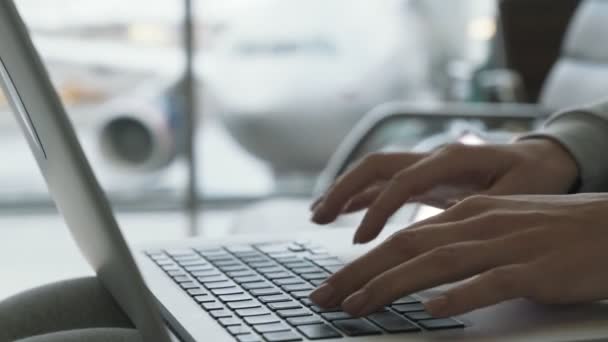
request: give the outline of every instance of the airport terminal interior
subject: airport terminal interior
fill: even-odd
[[[587,99],[546,96],[551,70],[564,53],[562,43],[580,0],[571,0],[161,0],[15,0],[73,124],[89,161],[110,201],[127,241],[133,245],[195,237],[224,237],[233,234],[299,230],[310,226],[310,201],[328,187],[340,173],[364,154],[377,151],[423,149],[454,141],[477,144],[487,141],[508,141],[516,135],[532,130],[551,110],[579,104]],[[79,253],[55,206],[4,95],[0,95],[0,299],[40,284],[94,273]],[[325,229],[357,225],[361,212],[344,216]],[[503,105],[517,106],[523,113],[521,118],[504,117]],[[391,104],[410,111],[392,118]],[[360,135],[371,122],[374,126],[367,135]],[[486,107],[470,112],[465,108],[477,105]],[[407,211],[392,220],[407,220]]]

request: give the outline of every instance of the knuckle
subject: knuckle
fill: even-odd
[[[504,295],[510,296],[516,294],[524,295],[525,283],[518,268],[508,267],[510,268],[501,268],[488,271],[486,278],[493,290]]]
[[[363,157],[360,163],[363,167],[374,167],[379,163],[383,162],[385,154],[383,153],[378,152],[374,152],[366,155]]]
[[[459,143],[453,143],[445,145],[444,145],[438,149],[438,153],[444,155],[458,155],[469,149],[470,148],[466,145]]]
[[[419,253],[421,247],[420,244],[420,232],[404,230],[392,234],[385,242],[387,248],[397,254],[405,257],[415,255]]]
[[[457,246],[449,245],[436,248],[430,252],[429,257],[430,261],[437,267],[442,268],[452,267],[459,264],[461,259],[461,249]]]
[[[468,197],[459,203],[462,206],[466,208],[477,208],[481,209],[489,207],[495,201],[495,197],[487,195],[480,194],[476,194]]]

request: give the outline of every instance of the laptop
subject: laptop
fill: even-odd
[[[325,341],[433,341],[449,339],[469,341],[563,341],[603,339],[608,337],[608,306],[604,303],[562,307],[546,307],[518,299],[453,318],[435,319],[425,313],[421,301],[442,289],[433,289],[404,297],[366,318],[352,318],[337,308],[325,310],[315,306],[308,298],[309,292],[351,258],[363,252],[366,247],[350,246],[351,229],[322,229],[294,234],[238,236],[216,241],[195,239],[132,250],[127,246],[108,203],[88,163],[62,105],[36,52],[26,29],[12,1],[0,1],[0,75],[4,91],[46,181],[51,195],[81,251],[102,282],[132,321],[146,342],[188,341],[234,341],[245,342],[264,341],[277,342],[318,340]]]

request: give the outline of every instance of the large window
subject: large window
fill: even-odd
[[[195,140],[199,198],[211,208],[226,208],[275,195],[309,197],[317,176],[344,136],[365,113],[378,104],[395,100],[422,101],[467,100],[466,81],[487,58],[489,43],[495,33],[493,0],[444,1],[429,0],[194,0],[196,54],[194,58],[195,94],[198,102]],[[184,2],[172,0],[106,0],[16,0],[29,27],[98,177],[116,205],[137,208],[177,208],[182,205],[188,183],[188,169],[184,154],[185,149],[182,75],[184,71]],[[17,207],[50,204],[43,182],[11,115],[0,115],[0,152],[6,161],[0,171],[0,204]],[[0,97],[0,112],[7,113],[6,100]]]

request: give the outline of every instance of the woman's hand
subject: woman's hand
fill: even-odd
[[[586,302],[608,298],[608,273],[605,268],[608,257],[608,194],[582,194],[576,195],[532,196],[473,196],[455,205],[438,215],[397,233],[377,247],[336,273],[310,295],[313,301],[324,308],[342,305],[343,310],[355,316],[367,315],[403,296],[443,284],[466,280],[426,303],[427,310],[435,316],[449,316],[459,314],[515,298],[524,297],[540,303],[558,304]]]
[[[389,218],[406,202],[417,201],[445,208],[473,194],[499,195],[522,194],[564,194],[575,184],[578,173],[577,166],[571,155],[558,144],[548,139],[531,139],[508,145],[469,146],[457,144],[447,146],[431,153],[404,153],[372,154],[339,178],[336,182],[313,206],[313,221],[320,224],[333,222],[340,213],[369,208],[355,235],[354,242],[359,243],[368,242],[377,236]]]

